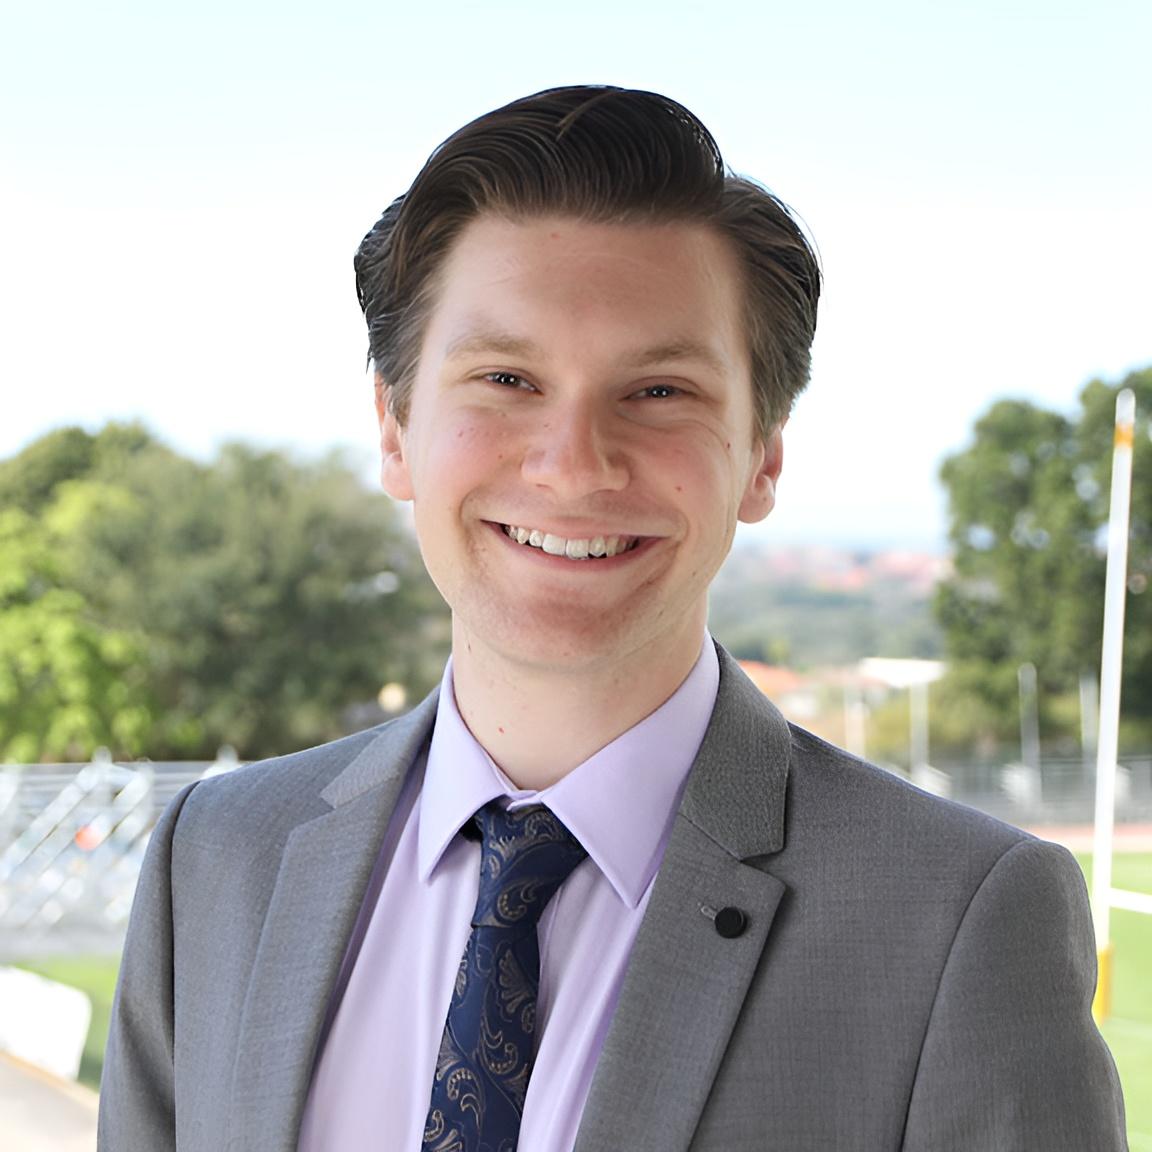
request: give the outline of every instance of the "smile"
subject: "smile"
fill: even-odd
[[[612,557],[631,550],[640,542],[641,537],[613,535],[583,539],[562,537],[535,529],[502,525],[502,529],[507,536],[520,544],[539,549],[551,555],[577,560]]]

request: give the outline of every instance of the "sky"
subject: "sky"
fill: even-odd
[[[606,0],[416,4],[332,0],[327,5],[208,0],[194,5],[147,0],[11,5],[0,23],[0,458],[57,426],[139,418],[175,447],[205,459],[224,441],[242,439],[312,455],[345,444],[371,478],[376,430],[350,259],[361,237],[440,141],[475,115],[541,88],[571,83],[608,83],[658,90],[686,104],[712,129],[731,168],[761,180],[796,210],[817,243],[826,275],[811,384],[790,421],[777,509],[755,536],[787,542],[942,548],[947,514],[937,476],[940,460],[968,444],[975,419],[997,398],[1012,395],[1071,412],[1084,383],[1152,364],[1152,156],[1146,50],[1152,39],[1152,5],[1142,0],[979,0],[973,3],[812,0],[805,4]]]

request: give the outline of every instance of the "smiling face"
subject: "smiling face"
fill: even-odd
[[[708,586],[730,548],[736,520],[759,521],[771,511],[780,463],[779,431],[764,440],[756,437],[739,271],[725,240],[700,225],[592,224],[562,217],[511,222],[488,216],[467,226],[443,264],[438,298],[429,316],[405,427],[399,427],[380,396],[384,488],[396,498],[413,501],[416,527],[427,568],[452,610],[454,660],[499,661],[507,670],[590,670],[600,675],[654,667],[685,675],[699,650],[706,618]]]

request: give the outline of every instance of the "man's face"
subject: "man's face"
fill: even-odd
[[[483,216],[465,228],[442,267],[441,290],[428,319],[405,428],[381,409],[384,488],[396,498],[413,500],[416,527],[427,569],[453,611],[454,652],[477,651],[527,669],[635,669],[637,658],[692,660],[706,624],[707,588],[729,550],[736,520],[757,521],[771,510],[780,462],[780,434],[756,438],[738,266],[725,240],[700,225],[596,225],[562,217],[515,222]]]

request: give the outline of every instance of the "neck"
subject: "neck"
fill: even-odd
[[[511,781],[519,788],[541,790],[553,784],[659,707],[682,685],[699,656],[703,635],[701,628],[694,639],[678,644],[673,651],[641,649],[623,659],[616,657],[608,668],[598,664],[579,669],[534,665],[507,660],[454,633],[453,680],[456,704],[469,730]]]

